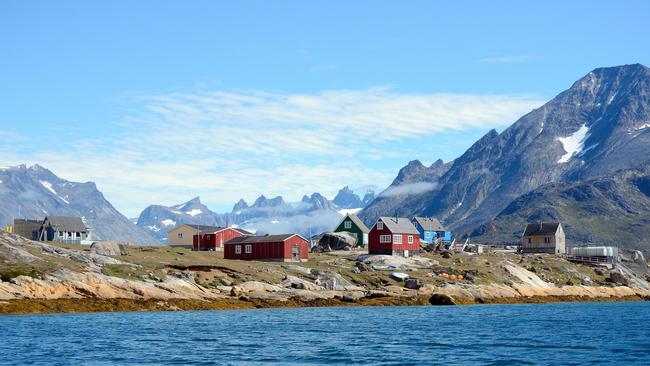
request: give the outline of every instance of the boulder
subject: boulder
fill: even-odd
[[[350,250],[357,246],[357,238],[351,234],[346,232],[330,232],[322,234],[320,238],[317,245],[312,249],[312,252],[326,252],[342,250]]]
[[[430,297],[429,302],[432,305],[456,305],[456,304],[453,298],[449,295],[436,293],[437,294],[434,294]]]
[[[248,281],[236,286],[232,286],[231,291],[231,296],[241,296],[241,295],[253,292],[259,293],[268,292],[277,292],[281,290],[280,287],[257,281]]]
[[[285,279],[281,284],[283,287],[297,289],[315,291],[319,291],[324,289],[323,287],[315,284],[309,281],[293,276],[288,275]]]
[[[323,287],[328,290],[338,290],[340,291],[345,290],[351,286],[352,286],[350,282],[345,279],[339,274],[335,272],[329,271],[317,270],[313,270],[312,273],[317,276],[316,280],[314,282],[315,284]]]
[[[421,288],[422,287],[422,283],[419,279],[415,279],[411,278],[405,281],[405,287],[409,289],[413,289],[416,290]]]
[[[618,272],[612,272],[608,278],[606,278],[606,281],[611,283],[618,284],[626,286],[629,285],[629,279],[622,274]]]
[[[90,252],[100,255],[109,256],[113,256],[128,255],[129,253],[127,245],[120,243],[112,241],[99,241],[93,243],[90,247]]]
[[[370,271],[374,271],[373,270],[370,266],[363,262],[358,261],[357,263],[356,261],[355,267],[359,269],[360,272]]]

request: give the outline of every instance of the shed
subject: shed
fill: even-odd
[[[244,236],[233,238],[224,244],[224,259],[259,260],[291,262],[308,261],[309,245],[308,240],[297,234],[281,234],[279,235],[253,236]]]
[[[344,216],[335,229],[334,232],[348,232],[357,239],[357,245],[364,247],[368,244],[368,236],[370,229],[364,224],[362,220],[358,218],[355,214],[348,214]]]
[[[414,217],[412,221],[414,225],[417,229],[420,235],[420,239],[427,242],[433,242],[437,241],[450,242],[451,240],[451,234],[436,218],[426,217]]]
[[[39,234],[41,227],[43,223],[43,220],[21,219],[14,219],[13,233],[21,236],[28,239],[33,240],[39,240]]]
[[[89,229],[80,217],[52,216],[47,216],[43,222],[39,234],[39,240],[44,241],[59,241],[69,243],[79,243],[83,240],[88,240],[90,237]]]
[[[396,217],[380,217],[370,231],[368,248],[370,254],[398,255],[408,257],[418,253],[420,249],[420,241],[419,232],[408,218]]]
[[[246,235],[253,235],[249,232],[240,228],[228,227],[223,227],[219,228],[215,228],[210,230],[205,230],[193,235],[193,250],[198,251],[218,251],[223,250],[223,244],[234,238]]]
[[[521,252],[526,253],[538,253],[563,254],[566,252],[565,243],[565,234],[561,223],[548,223],[540,222],[538,223],[528,223],[522,236],[522,243]]]
[[[167,243],[170,247],[185,248],[192,249],[194,240],[193,237],[196,233],[205,232],[216,231],[224,228],[217,226],[210,225],[188,224],[184,223],[176,226],[168,231],[168,236]]]

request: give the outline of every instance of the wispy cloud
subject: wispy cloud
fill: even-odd
[[[524,54],[517,54],[515,55],[505,55],[488,57],[478,60],[482,63],[497,64],[515,64],[524,63],[533,60],[535,56]]]
[[[67,179],[96,181],[111,202],[131,217],[150,203],[173,204],[199,194],[207,204],[232,204],[242,197],[250,201],[260,194],[281,195],[290,200],[298,200],[303,194],[318,191],[330,197],[344,185],[370,185],[384,187],[390,182],[399,167],[380,163],[385,159],[412,160],[412,144],[418,138],[450,132],[509,125],[520,115],[543,103],[539,98],[522,95],[427,94],[401,93],[385,86],[361,90],[335,90],[309,94],[298,94],[249,90],[222,90],[143,95],[131,99],[123,106],[128,112],[114,125],[114,132],[107,135],[58,139],[54,144],[44,146],[35,139],[29,149],[13,150],[10,143],[0,147],[0,155],[10,163],[33,162],[43,164]]]

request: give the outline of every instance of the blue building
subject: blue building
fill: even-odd
[[[417,229],[420,234],[420,240],[431,243],[436,241],[449,242],[451,241],[451,234],[438,220],[434,218],[424,217],[415,217],[412,221],[413,224]]]

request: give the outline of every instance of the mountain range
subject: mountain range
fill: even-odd
[[[647,225],[640,216],[629,216],[628,220],[606,230],[579,220],[594,214],[593,206],[625,205],[631,197],[642,197],[639,186],[619,177],[638,176],[641,181],[650,161],[650,69],[639,64],[595,69],[574,83],[571,87],[540,107],[525,115],[501,133],[491,130],[469,148],[463,155],[446,164],[439,161],[428,167],[415,160],[402,168],[393,183],[360,214],[365,223],[371,223],[384,214],[436,216],[459,236],[479,235],[481,239],[511,242],[518,241],[524,222],[546,218],[567,222],[570,227],[579,222],[587,226],[567,230],[567,239],[573,243],[618,244],[647,250],[650,246],[648,236],[628,237],[631,242],[618,242],[615,235],[598,234],[603,231],[624,232],[630,228]],[[586,205],[578,204],[580,195],[567,199],[567,192],[577,192],[582,190],[605,195]],[[597,210],[605,222],[618,216],[617,210]],[[639,201],[634,212],[645,212],[645,201]],[[564,204],[571,208],[559,209]]]
[[[167,238],[167,231],[180,223],[222,226],[236,225],[258,234],[273,234],[295,232],[308,236],[330,230],[336,225],[344,212],[357,212],[374,199],[374,192],[366,191],[363,199],[347,186],[339,191],[335,198],[331,201],[319,193],[304,195],[300,202],[287,202],[280,196],[269,198],[261,194],[250,206],[245,200],[241,199],[234,205],[231,212],[219,214],[212,211],[202,204],[199,196],[185,203],[172,206],[152,205],[143,210],[137,221],[137,226],[147,231],[159,241],[164,243]]]
[[[139,244],[154,244],[159,242],[144,230],[136,226],[112,206],[105,198],[93,182],[78,183],[59,178],[46,168],[36,165],[30,167],[21,165],[13,167],[0,168],[0,226],[12,225],[14,218],[42,219],[46,216],[50,215],[82,217],[86,223],[92,228],[93,237],[97,239],[107,239]]]

